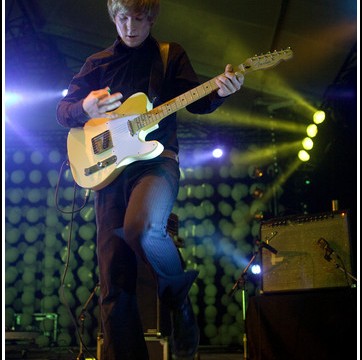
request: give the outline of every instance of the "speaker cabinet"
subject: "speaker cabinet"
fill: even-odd
[[[250,297],[246,317],[246,326],[248,342],[248,359],[253,360],[322,360],[357,359],[354,355],[360,340],[356,330],[358,325],[357,304],[357,288],[340,288],[298,292],[266,294]]]
[[[314,289],[344,287],[350,285],[351,263],[350,240],[348,218],[348,213],[343,211],[278,218],[263,222],[260,229],[262,273],[261,293]],[[276,254],[269,250],[277,250]]]

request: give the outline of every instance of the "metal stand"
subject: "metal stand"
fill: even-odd
[[[77,360],[85,360],[85,356],[83,350],[84,346],[82,338],[84,334],[84,322],[87,308],[90,302],[94,296],[99,286],[99,284],[97,284],[90,295],[83,307],[79,316],[80,326],[80,333],[81,335],[79,340],[80,346],[80,348],[79,353],[76,359]]]
[[[323,238],[320,238],[317,242],[317,243],[325,252],[324,259],[329,262],[332,262],[336,268],[342,271],[345,275],[348,281],[348,277],[356,282],[357,282],[357,278],[353,276],[350,272],[347,271],[341,258],[331,247],[328,242],[328,241]]]
[[[244,350],[243,353],[243,358],[248,360],[247,345],[246,323],[246,294],[245,296],[246,288],[246,274],[250,266],[256,257],[259,251],[259,248],[258,251],[254,253],[252,257],[247,265],[244,269],[232,288],[229,293],[229,296],[233,296],[237,289],[242,289],[242,317],[244,326],[243,343]]]
[[[258,249],[254,253],[247,265],[242,272],[240,276],[235,283],[229,293],[229,296],[233,296],[237,289],[242,289],[242,312],[244,328],[243,341],[243,348],[244,346],[243,357],[244,359],[248,359],[247,339],[246,326],[246,278],[247,272],[256,257],[260,252],[263,247],[274,253],[278,253],[275,249],[265,242],[260,241],[257,243]]]

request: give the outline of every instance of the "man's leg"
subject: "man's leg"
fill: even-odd
[[[160,176],[160,167],[155,172],[151,171],[139,181],[132,191],[125,218],[124,226],[126,242],[142,257],[152,270],[156,278],[158,286],[158,292],[161,302],[166,306],[171,309],[173,330],[171,334],[171,348],[176,357],[193,356],[197,349],[199,338],[199,331],[188,295],[189,290],[197,276],[198,272],[193,270],[185,272],[177,249],[167,230],[167,221],[172,210],[178,191],[178,178],[172,168],[173,164],[168,160],[161,168],[168,176]]]
[[[142,326],[138,311],[136,293],[136,286],[137,266],[134,252],[129,248],[120,235],[121,230],[111,230],[105,231],[100,230],[98,237],[98,256],[101,291],[100,302],[102,331],[104,335],[104,339],[102,349],[102,359],[107,360],[148,360],[148,354]]]

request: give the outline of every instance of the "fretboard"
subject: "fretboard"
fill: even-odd
[[[215,82],[216,77],[196,87],[191,90],[184,93],[145,113],[138,116],[131,121],[131,127],[134,134],[146,127],[150,127],[158,124],[161,120],[175,112],[204,97],[219,88],[218,87]]]

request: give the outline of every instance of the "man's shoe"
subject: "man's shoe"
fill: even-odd
[[[170,347],[172,355],[172,359],[183,360],[193,360],[197,351],[200,337],[199,330],[189,297],[187,297],[181,307],[172,311],[171,317],[172,323],[172,332],[170,338]]]

